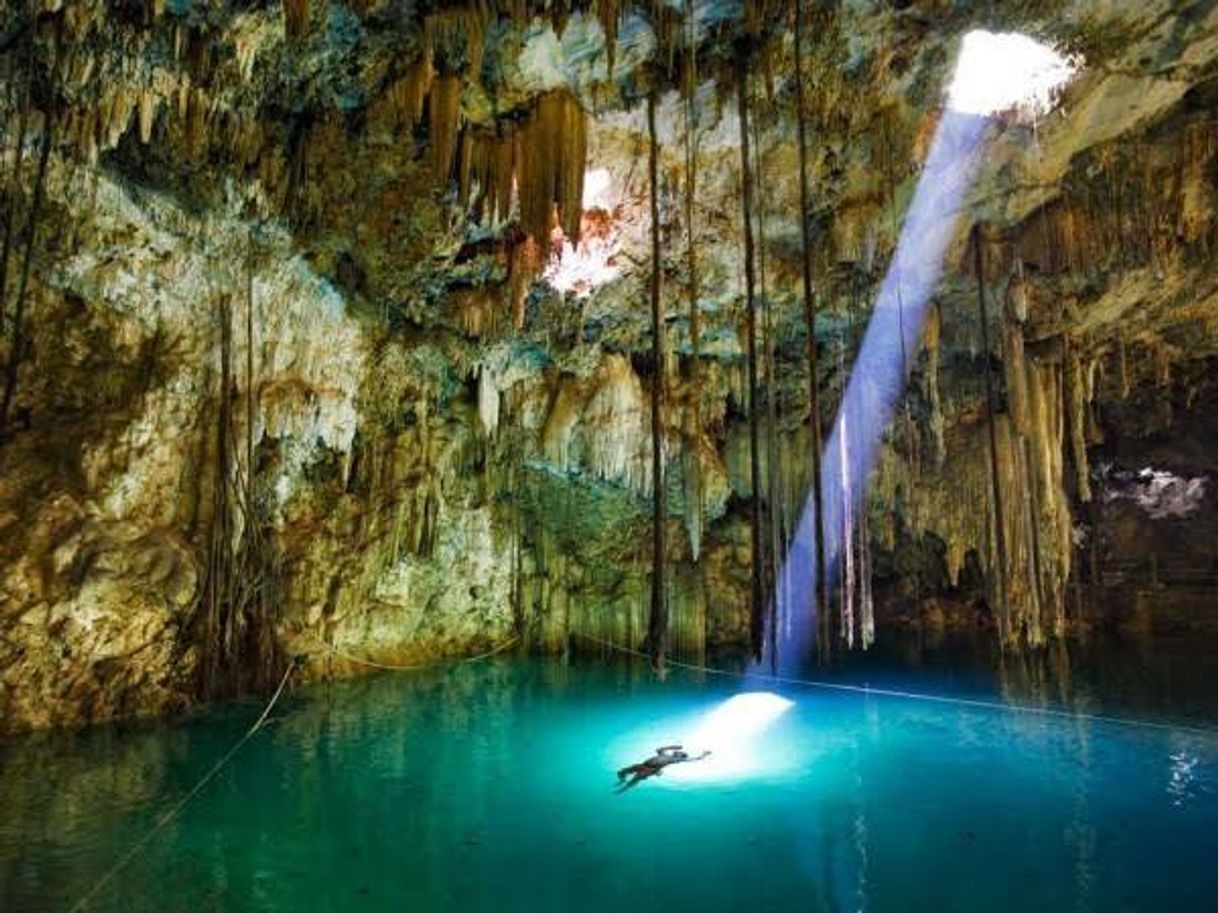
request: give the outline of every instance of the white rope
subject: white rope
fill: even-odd
[[[309,633],[310,638],[325,650],[337,657],[361,665],[382,670],[399,671],[414,671],[446,665],[451,663],[462,664],[472,663],[492,656],[504,650],[518,640],[518,635],[513,635],[504,642],[486,652],[470,657],[457,660],[448,659],[434,660],[418,664],[406,665],[388,664],[362,658],[346,653],[323,641],[315,635]]]
[[[955,697],[797,678],[754,672],[741,673],[688,663],[666,658],[668,665],[735,679],[754,679],[786,684],[873,696],[878,696],[1050,717],[1075,721],[1082,720],[1163,731],[1186,733],[1218,739],[1218,729],[1213,727],[1166,723],[1100,714],[1092,714],[1023,704]],[[588,634],[574,632],[579,637],[623,653],[647,659],[647,654]]]
[[[88,904],[119,872],[136,858],[159,832],[182,811],[185,807],[239,751],[265,723],[283,691],[294,668],[294,664],[289,666],[271,698],[254,724],[204,775],[182,798],[158,818],[154,826],[117,861],[71,909],[71,913],[85,910]],[[335,655],[352,662],[374,668],[398,671],[411,671],[448,664],[450,659],[414,665],[392,665],[359,658],[338,650],[315,637],[316,642]],[[519,637],[514,635],[505,642],[483,653],[457,661],[462,664],[486,659],[502,651],[517,641]]]
[[[239,751],[265,723],[283,691],[295,666],[291,664],[285,672],[276,690],[255,722],[237,742],[225,753],[183,797],[158,818],[154,826],[115,863],[71,909],[71,913],[77,913],[87,908],[88,903],[113,879],[115,875],[135,859],[167,824],[180,814],[185,807]]]

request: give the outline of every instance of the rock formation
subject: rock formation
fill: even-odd
[[[972,28],[1025,31],[1077,56],[1080,73],[1042,122],[995,125],[919,351],[907,352],[909,383],[856,528],[856,593],[884,624],[984,626],[1023,650],[1099,625],[1213,625],[1202,610],[1165,608],[1155,593],[1178,584],[1180,606],[1213,581],[1215,364],[1218,341],[1213,103],[1218,97],[1218,6],[1153,0],[1088,3],[800,3],[808,27],[797,69],[789,3],[724,4],[301,2],[261,5],[125,0],[21,0],[0,13],[0,180],[4,201],[0,282],[0,730],[165,712],[263,686],[296,656],[313,678],[362,672],[352,657],[397,664],[486,649],[517,634],[527,650],[596,649],[573,633],[642,646],[652,585],[651,337],[646,95],[656,92],[664,352],[669,648],[684,657],[748,644],[758,540],[770,595],[811,484],[810,388],[829,422],[927,152],[960,36]],[[750,367],[738,97],[749,103],[758,312]],[[799,181],[798,71],[804,83],[815,333],[808,340]],[[983,372],[992,371],[1003,555],[994,542]],[[996,630],[998,568],[1006,568],[1008,629]],[[977,281],[989,302],[990,347],[981,347]],[[826,636],[836,650],[855,629],[838,618]],[[969,237],[985,247],[978,277]]]

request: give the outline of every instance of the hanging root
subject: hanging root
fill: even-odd
[[[274,634],[275,609],[281,596],[283,571],[268,523],[263,520],[256,505],[254,465],[241,466],[235,452],[233,410],[235,382],[232,359],[232,304],[228,295],[218,298],[220,333],[220,381],[217,422],[214,429],[211,522],[205,547],[204,578],[195,616],[195,637],[202,654],[199,669],[199,696],[205,700],[230,697],[252,690],[263,690],[274,680],[284,661]],[[253,459],[253,427],[246,427],[246,461]],[[252,361],[248,361],[247,396],[253,397]],[[252,319],[247,311],[247,332],[252,333]]]
[[[652,340],[651,427],[652,447],[653,547],[651,611],[648,634],[648,641],[653,667],[663,673],[668,634],[668,610],[666,596],[667,522],[665,430],[665,332],[661,282],[662,257],[659,220],[658,145],[656,129],[656,93],[653,89],[648,98],[650,215],[651,219],[651,267],[650,288],[652,319]]]
[[[285,34],[289,40],[297,40],[304,36],[308,26],[310,4],[308,0],[283,0],[283,10]]]
[[[765,556],[763,543],[762,492],[760,465],[759,404],[757,361],[755,293],[756,284],[755,251],[752,224],[754,206],[749,127],[748,80],[749,60],[745,52],[741,50],[736,59],[737,96],[740,130],[742,201],[745,251],[747,356],[751,499],[751,645],[754,656],[759,659],[764,633],[765,611]]]

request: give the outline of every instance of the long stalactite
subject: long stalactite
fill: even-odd
[[[291,40],[299,40],[304,36],[308,26],[310,7],[310,0],[283,0],[283,13],[285,34]]]
[[[982,354],[984,369],[987,426],[991,475],[991,493],[997,583],[998,614],[1000,626],[1000,638],[1005,642],[1011,635],[1011,619],[1007,591],[1007,553],[998,442],[995,415],[996,405],[990,361],[989,320],[985,297],[985,274],[984,269],[983,232],[980,225],[975,225],[972,236],[977,289],[977,300],[982,339]]]

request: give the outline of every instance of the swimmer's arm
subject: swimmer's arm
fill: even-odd
[[[673,745],[663,746],[656,749],[656,753],[662,755],[672,751],[680,750],[683,746],[680,744],[675,744]]]

